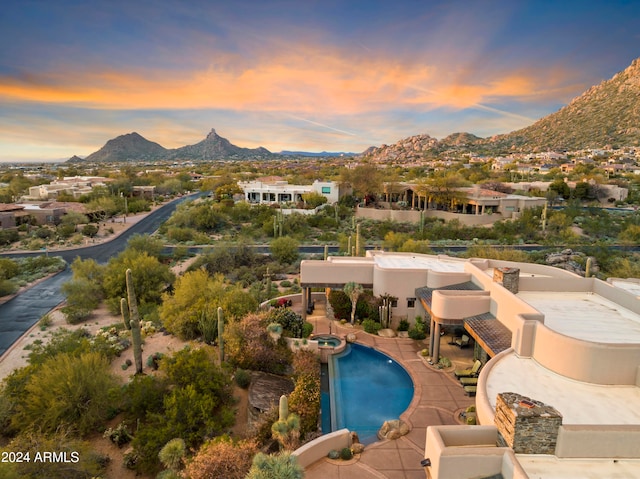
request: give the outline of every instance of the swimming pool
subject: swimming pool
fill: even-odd
[[[405,411],[412,399],[414,391],[413,383],[407,371],[390,357],[371,348],[357,344],[350,344],[344,352],[331,358],[329,364],[330,395],[329,395],[331,431],[346,428],[357,433],[362,444],[369,444],[377,441],[377,432],[385,420],[398,419],[401,413]],[[327,404],[323,404],[323,416],[326,417]]]

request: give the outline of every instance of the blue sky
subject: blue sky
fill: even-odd
[[[67,159],[74,154],[85,156],[100,148],[110,138],[134,131],[169,148],[200,142],[212,128],[238,146],[264,146],[270,150],[343,151],[360,152],[370,146],[393,143],[408,136],[425,133],[438,138],[464,131],[485,137],[522,128],[568,103],[572,98],[627,67],[640,53],[640,2],[630,1],[354,1],[132,1],[5,0],[0,18],[0,161]]]

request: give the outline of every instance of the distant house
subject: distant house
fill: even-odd
[[[73,177],[66,177],[62,179],[55,180],[49,184],[43,184],[29,188],[29,196],[25,199],[34,201],[43,200],[55,199],[62,193],[78,198],[83,195],[91,192],[94,187],[99,186],[107,186],[105,185],[113,179],[102,177],[94,177],[77,176]]]
[[[290,185],[287,181],[283,180],[279,177],[265,177],[246,182],[242,181],[237,183],[244,193],[244,200],[252,204],[272,204],[297,203],[303,201],[303,195],[314,192],[326,197],[329,204],[336,203],[344,193],[344,191],[337,182],[330,181],[324,182],[316,180],[312,185]]]
[[[8,229],[16,227],[16,214],[24,210],[24,206],[15,204],[0,204],[0,229]]]

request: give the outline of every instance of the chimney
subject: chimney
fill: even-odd
[[[512,293],[516,295],[519,291],[519,275],[520,271],[519,268],[506,267],[494,268],[493,281],[502,284],[502,286]]]
[[[559,429],[562,424],[562,415],[554,408],[539,401],[511,392],[497,394],[495,424],[498,430],[498,446],[508,446],[517,454],[537,454],[554,455],[556,446]]]

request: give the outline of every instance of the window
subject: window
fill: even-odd
[[[321,193],[324,194],[330,194],[331,192],[331,187],[323,186],[321,189]]]
[[[416,298],[407,298],[407,308],[415,308],[415,306]]]
[[[391,305],[391,307],[395,307],[393,308],[397,307],[398,304],[397,299],[393,299],[395,300],[392,300]]]

